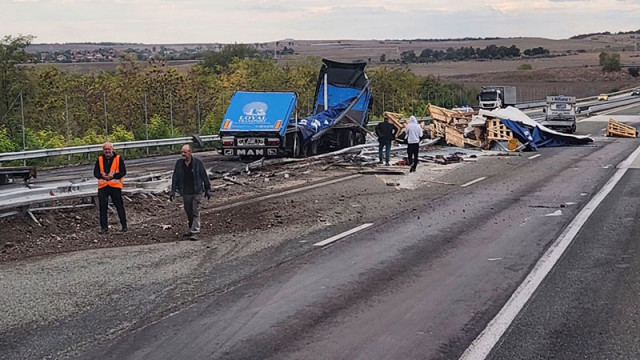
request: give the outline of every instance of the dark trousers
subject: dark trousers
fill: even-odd
[[[379,139],[379,160],[383,162],[383,150],[384,152],[384,158],[386,163],[388,163],[390,158],[390,152],[392,139]]]
[[[122,195],[122,189],[106,186],[104,187],[99,189],[98,192],[99,207],[100,213],[100,225],[102,229],[108,229],[108,219],[107,215],[108,205],[108,200],[110,196],[115,207],[116,207],[120,222],[123,228],[127,227],[126,217]]]
[[[411,167],[415,169],[417,165],[418,161],[419,147],[419,143],[415,143],[413,144],[408,144],[407,150],[408,158],[408,162]]]

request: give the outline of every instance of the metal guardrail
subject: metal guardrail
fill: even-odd
[[[636,104],[640,104],[640,98],[632,98],[628,99],[608,102],[602,104],[589,106],[586,110],[587,115],[594,112],[611,109],[622,106],[627,105]]]
[[[0,153],[0,163],[15,160],[23,160],[56,156],[89,153],[102,151],[102,144],[88,145],[51,149],[30,150],[26,151],[18,152]],[[137,141],[113,143],[114,149],[123,149],[142,148],[158,146],[163,146],[178,145],[194,141],[196,137],[178,137],[180,138],[162,139]],[[198,137],[200,141],[204,142],[219,141],[220,139],[218,135],[207,135]]]

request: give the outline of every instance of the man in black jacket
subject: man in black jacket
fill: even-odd
[[[94,176],[98,181],[98,195],[100,215],[100,225],[101,227],[100,234],[104,234],[108,233],[108,220],[107,216],[108,202],[109,196],[117,210],[123,233],[127,231],[127,226],[126,215],[122,196],[123,182],[123,178],[126,174],[126,169],[124,161],[120,155],[113,152],[113,145],[109,142],[103,143],[103,154],[98,157],[94,167]]]
[[[383,162],[383,149],[385,149],[384,157],[386,165],[389,165],[390,151],[392,141],[395,137],[397,132],[397,128],[389,122],[389,118],[385,116],[384,121],[378,124],[375,128],[375,132],[378,138],[379,144],[379,163],[382,164]]]
[[[172,202],[177,191],[183,197],[184,209],[188,218],[190,231],[184,236],[189,236],[191,240],[195,241],[199,240],[200,224],[200,206],[204,197],[210,199],[211,195],[210,193],[211,187],[209,179],[202,161],[192,156],[192,149],[190,145],[184,145],[181,150],[181,158],[175,164],[169,196]]]

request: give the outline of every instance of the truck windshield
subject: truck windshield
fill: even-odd
[[[551,104],[551,109],[554,110],[568,110],[570,109],[570,105],[565,103],[554,103],[556,104]]]
[[[496,101],[497,99],[497,93],[495,92],[484,92],[480,93],[480,100],[483,101]]]

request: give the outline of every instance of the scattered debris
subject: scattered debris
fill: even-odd
[[[616,121],[612,118],[609,118],[606,136],[609,137],[623,137],[636,138],[638,135],[638,131],[633,127]]]

